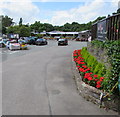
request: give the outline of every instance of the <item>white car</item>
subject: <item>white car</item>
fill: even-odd
[[[6,47],[11,50],[20,50],[20,44],[13,41],[12,43],[12,41],[8,41],[6,44]]]

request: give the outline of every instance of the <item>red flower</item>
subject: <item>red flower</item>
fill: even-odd
[[[79,63],[82,64],[86,64],[83,62]]]
[[[81,66],[84,68],[87,68],[87,66],[85,65]]]
[[[79,71],[84,72],[84,69],[83,68],[79,68]]]
[[[97,83],[96,88],[100,88],[101,86],[102,85],[98,84]]]
[[[103,81],[104,77],[100,77],[100,81]]]
[[[91,71],[89,74],[93,74]]]
[[[85,70],[85,72],[91,70],[89,68]]]
[[[98,79],[94,79],[94,81],[98,81]]]
[[[99,81],[97,81],[97,85],[100,85],[102,83]]]
[[[90,81],[94,78],[91,77],[86,78]]]
[[[76,62],[79,64],[86,64],[84,62],[78,61]]]
[[[80,66],[77,66],[77,68],[80,68]]]
[[[98,75],[94,75],[95,78],[99,76]]]
[[[86,78],[90,77],[90,74],[89,73],[85,73],[84,78]]]

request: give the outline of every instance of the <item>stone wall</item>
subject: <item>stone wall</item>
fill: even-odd
[[[107,54],[107,50],[105,48],[99,47],[99,48],[95,46],[94,46],[89,42],[88,41],[87,49],[90,53],[91,55],[95,56],[98,61],[105,64],[106,68],[107,69],[111,68],[110,61],[110,60]]]

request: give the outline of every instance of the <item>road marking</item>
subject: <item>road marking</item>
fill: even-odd
[[[20,52],[18,51],[14,51],[12,52],[8,53],[11,54],[12,54]]]
[[[0,51],[0,54],[12,54],[20,52],[21,51]]]

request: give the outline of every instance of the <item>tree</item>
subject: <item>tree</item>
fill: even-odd
[[[21,38],[22,37],[26,37],[31,35],[31,32],[30,27],[27,27],[24,25],[20,26],[11,26],[7,29],[7,33],[10,34],[10,33],[19,34]]]
[[[52,24],[46,23],[42,24],[44,23],[40,23],[40,21],[36,21],[34,24],[31,24],[30,28],[31,26],[31,31],[37,32],[41,32],[46,31],[46,32],[53,31],[54,30],[54,26]]]
[[[7,16],[3,17],[5,16],[2,16],[2,26],[4,27],[8,27],[12,25],[13,23],[13,19]]]
[[[6,27],[2,26],[2,34],[6,34],[7,32],[7,31]],[[1,32],[1,31],[0,30],[0,32]]]
[[[39,27],[41,27],[41,25],[40,21],[35,21],[35,23],[30,25],[31,31],[38,32],[39,31]]]
[[[20,33],[20,29],[19,31],[20,27],[18,26],[10,26],[9,28],[8,26],[7,32],[8,34],[11,33],[19,34]]]
[[[20,26],[22,26],[22,22],[23,22],[22,18],[20,18],[19,25]]]
[[[117,11],[117,13],[120,13],[120,7]]]
[[[54,30],[54,29],[53,25],[48,23],[44,23],[43,26],[43,31],[49,32]]]
[[[11,26],[14,22],[13,23],[13,19],[7,16],[1,16],[1,20],[2,22],[1,23],[2,33],[5,34],[7,33],[7,27]]]
[[[23,25],[19,28],[20,34],[19,32],[20,37],[27,37],[31,35],[31,32],[30,27],[27,27]]]

